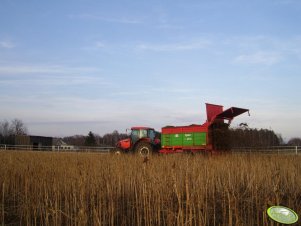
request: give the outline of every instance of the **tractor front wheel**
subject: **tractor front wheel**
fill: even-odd
[[[143,157],[147,157],[152,154],[153,150],[153,148],[150,144],[145,142],[142,142],[138,144],[135,149],[135,154],[136,152],[139,156]]]

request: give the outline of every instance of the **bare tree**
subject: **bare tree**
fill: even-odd
[[[296,138],[291,138],[288,142],[287,144],[289,145],[296,146],[301,146],[301,138],[294,137]]]
[[[85,142],[85,136],[83,135],[74,135],[72,136],[65,137],[64,136],[63,141],[70,145],[83,146]]]
[[[8,120],[2,120],[4,121],[0,122],[0,143],[7,144],[13,144],[14,142],[14,136],[19,135],[26,135],[27,133],[27,129],[24,123],[19,119],[15,119],[10,122],[6,121]]]
[[[3,120],[5,121],[0,122],[0,135],[3,137],[7,137],[13,134],[13,131],[12,133],[11,128],[9,122],[7,120]]]
[[[23,120],[17,119],[15,119],[11,121],[11,126],[10,124],[11,130],[13,135],[26,135],[27,133],[27,129],[25,125],[22,121]]]

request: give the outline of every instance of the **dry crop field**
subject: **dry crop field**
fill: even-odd
[[[301,156],[229,154],[216,156],[186,155],[152,156],[149,161],[145,162],[140,157],[132,155],[122,155],[118,156],[93,153],[65,153],[1,151],[0,156],[1,225],[138,225],[260,225],[278,225],[267,218],[266,210],[269,206],[281,204],[294,209],[300,216],[301,210]]]

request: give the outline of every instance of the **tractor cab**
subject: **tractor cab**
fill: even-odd
[[[155,130],[153,128],[143,127],[132,127],[131,130],[130,138],[132,142],[132,143],[136,143],[138,140],[143,139],[149,139],[150,141],[154,141],[156,134]]]
[[[157,137],[158,132],[156,132],[153,128],[145,127],[132,127],[130,131],[129,138],[121,140],[116,145],[119,150],[119,152],[137,152],[141,155],[147,155],[149,154],[160,147],[160,141]]]

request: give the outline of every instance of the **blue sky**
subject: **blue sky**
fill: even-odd
[[[32,135],[61,136],[80,134],[87,134],[90,130],[101,135],[116,129],[123,133],[126,128],[136,125],[152,126],[159,130],[164,125],[184,125],[205,122],[205,102],[224,105],[225,108],[236,106],[250,109],[251,117],[246,114],[235,119],[231,125],[235,126],[242,122],[247,122],[251,127],[272,129],[287,139],[301,136],[301,102],[300,98],[301,70],[301,0],[262,0],[258,1],[232,0],[203,0],[199,1],[161,0],[144,0],[94,1],[90,0],[58,1],[42,1],[0,0],[0,120],[18,118],[24,121]]]

